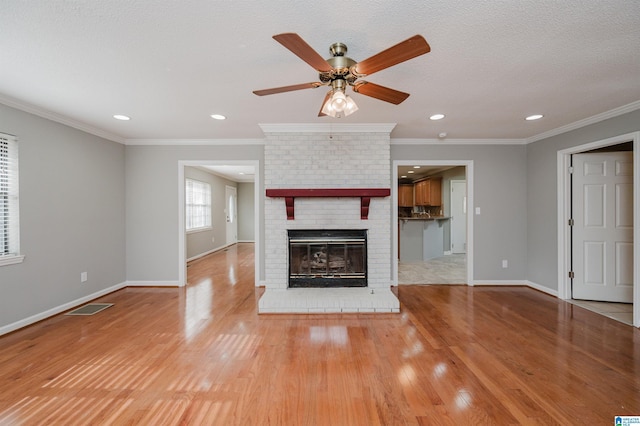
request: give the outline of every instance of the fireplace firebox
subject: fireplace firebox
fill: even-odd
[[[289,248],[289,288],[314,287],[367,287],[367,230],[288,230]]]

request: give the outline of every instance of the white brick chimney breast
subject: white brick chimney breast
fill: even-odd
[[[361,219],[361,201],[359,197],[299,197],[294,200],[295,215],[293,220],[288,220],[285,199],[280,197],[269,197],[265,196],[265,291],[259,302],[258,313],[399,312],[399,301],[391,291],[391,231],[392,209],[390,196],[371,198],[367,220]],[[262,124],[262,129],[265,134],[265,189],[336,189],[391,188],[390,146],[390,133],[395,124]],[[367,229],[367,287],[349,288],[288,288],[288,242],[287,231],[296,229]]]

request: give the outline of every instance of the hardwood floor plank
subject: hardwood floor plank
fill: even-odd
[[[126,288],[96,300],[115,305],[91,317],[56,316],[0,338],[0,424],[91,424],[352,425],[611,424],[614,416],[640,414],[640,330],[524,287],[404,286],[394,289],[401,301],[401,314],[257,315],[257,301],[264,290],[254,288],[253,245],[244,243],[189,263],[186,288]]]

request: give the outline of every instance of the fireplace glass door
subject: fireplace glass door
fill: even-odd
[[[366,230],[289,230],[289,287],[367,287]]]

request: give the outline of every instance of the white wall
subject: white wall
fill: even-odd
[[[122,145],[0,104],[0,131],[15,135],[19,139],[20,217],[21,251],[26,257],[23,263],[0,267],[0,334],[27,323],[29,318],[38,320],[45,311],[50,315],[69,303],[123,284],[125,280],[125,149]],[[80,272],[88,272],[87,283],[80,283]]]

